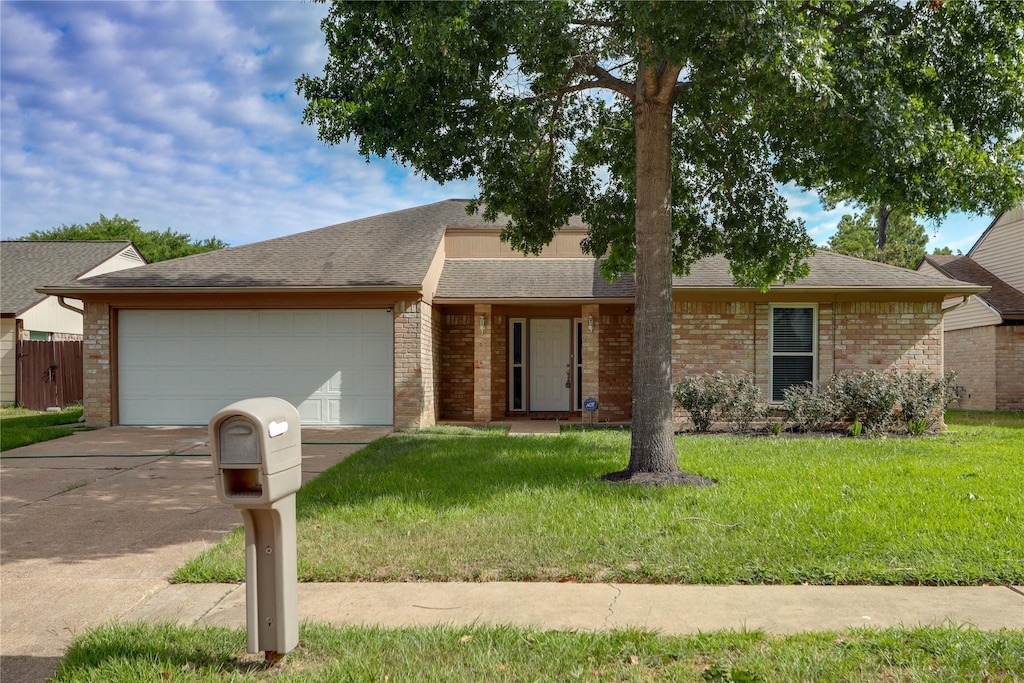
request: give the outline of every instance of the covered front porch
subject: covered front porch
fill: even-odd
[[[599,406],[592,416],[595,423],[628,422],[631,417],[632,385],[633,317],[631,304],[618,302],[598,303],[537,303],[479,303],[439,306],[435,314],[435,339],[439,373],[438,394],[439,421],[483,423],[534,420],[566,422],[591,422],[591,415],[584,411],[584,402],[594,398]]]

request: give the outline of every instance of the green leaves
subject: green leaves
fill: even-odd
[[[101,214],[99,220],[86,224],[63,225],[45,230],[34,231],[22,239],[33,241],[74,241],[97,240],[132,241],[147,260],[151,263],[225,248],[228,244],[214,237],[193,240],[190,234],[173,231],[169,228],[163,231],[146,231],[142,229],[137,219],[127,219],[115,214],[111,219]]]

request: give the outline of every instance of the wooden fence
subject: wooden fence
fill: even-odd
[[[81,341],[38,341],[18,340],[17,345],[16,400],[19,405],[34,410],[44,410],[50,407],[63,407],[81,402],[83,398],[83,346]]]

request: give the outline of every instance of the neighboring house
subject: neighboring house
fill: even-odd
[[[947,368],[958,373],[959,408],[975,410],[1024,410],[1024,204],[997,217],[965,256],[926,256],[918,268],[920,272],[935,273],[989,287],[988,291],[973,296],[962,305],[946,313],[944,339]]]
[[[77,311],[61,306],[58,297],[38,293],[36,288],[49,283],[68,281],[143,265],[147,262],[130,241],[84,241],[60,242],[38,241],[5,241],[0,244],[0,356],[0,404],[15,403],[16,385],[16,340],[55,341],[82,340],[83,329],[82,302],[77,300],[66,300],[67,304]]]
[[[278,395],[298,406],[304,424],[426,426],[441,420],[484,422],[523,417],[578,416],[585,398],[598,399],[597,421],[625,421],[631,419],[634,289],[631,276],[612,284],[601,279],[597,261],[581,252],[584,225],[565,226],[539,257],[525,257],[499,241],[501,225],[466,215],[466,200],[450,200],[261,242],[69,283],[52,283],[45,291],[83,299],[86,312],[86,419],[99,424],[203,424],[229,401],[256,395]],[[752,372],[765,392],[778,401],[785,386],[825,378],[838,371],[898,367],[942,371],[942,302],[983,288],[819,250],[810,259],[810,275],[796,284],[773,286],[767,293],[734,287],[724,258],[710,258],[695,264],[690,275],[674,279],[673,373],[676,377],[719,369]]]

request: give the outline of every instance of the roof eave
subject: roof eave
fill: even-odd
[[[393,285],[327,286],[294,286],[290,287],[268,286],[218,287],[209,286],[197,287],[125,287],[79,288],[72,289],[60,288],[37,288],[40,293],[78,298],[84,296],[110,294],[163,294],[167,295],[184,294],[285,293],[336,293],[403,292],[412,291],[419,292],[422,288],[421,284],[398,284]]]
[[[509,297],[505,298],[484,296],[478,297],[441,297],[435,296],[432,301],[437,304],[456,305],[473,304],[477,303],[497,305],[520,304],[546,304],[555,305],[559,304],[572,305],[586,303],[633,304],[635,297],[534,297]]]
[[[973,285],[953,286],[906,287],[882,286],[860,286],[854,287],[773,285],[767,292],[762,292],[756,288],[728,286],[712,286],[690,287],[683,285],[673,285],[673,291],[699,292],[715,292],[740,291],[747,293],[769,294],[779,292],[799,293],[804,292],[819,294],[824,293],[882,293],[887,292],[900,293],[960,295],[979,294],[988,291],[991,287]]]

